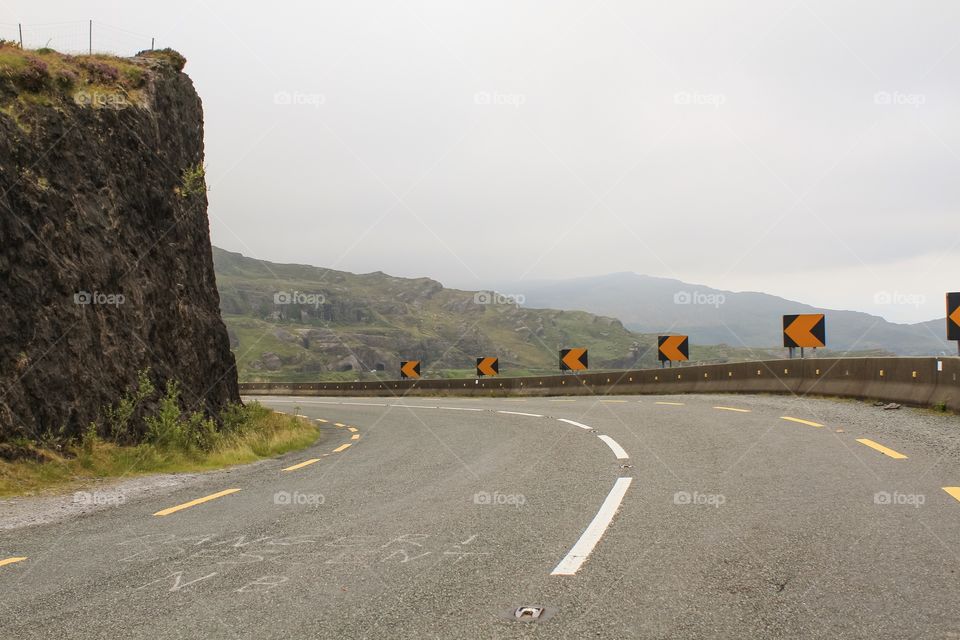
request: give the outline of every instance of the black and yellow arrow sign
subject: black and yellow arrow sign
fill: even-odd
[[[658,360],[662,362],[671,361],[685,361],[689,359],[689,343],[688,336],[684,335],[674,335],[670,336],[658,336]]]
[[[809,348],[825,347],[826,343],[825,336],[825,314],[800,314],[796,315],[783,315],[783,345],[788,348],[804,347]]]
[[[960,292],[954,292],[946,294],[947,308],[947,339],[953,341],[960,341]]]
[[[498,357],[478,357],[476,361],[476,369],[478,377],[487,376],[495,376],[499,375]]]
[[[585,348],[571,348],[567,349],[560,349],[559,354],[561,371],[580,371],[588,369],[588,350]]]
[[[400,370],[401,378],[412,378],[417,379],[421,377],[421,371],[420,367],[421,363],[418,359],[414,361],[401,361]]]

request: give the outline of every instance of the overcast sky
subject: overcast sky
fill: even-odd
[[[182,52],[205,107],[211,230],[215,245],[263,259],[408,276],[429,276],[451,286],[478,290],[501,282],[633,271],[734,290],[759,290],[819,305],[873,312],[895,321],[920,321],[943,315],[943,292],[960,289],[960,4],[954,1],[648,2],[583,1],[291,2],[0,0],[4,23],[40,24],[95,20],[94,46],[131,54],[151,37]],[[83,46],[86,27],[77,23],[27,29],[27,37],[57,47]],[[894,304],[875,304],[884,292]]]

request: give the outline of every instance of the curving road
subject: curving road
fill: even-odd
[[[650,638],[848,638],[960,637],[960,421],[955,417],[914,410],[884,411],[864,403],[779,397],[701,396],[508,399],[383,399],[261,398],[274,409],[319,419],[325,438],[310,450],[207,476],[77,518],[0,532],[0,638],[356,638],[627,637]],[[538,620],[515,617],[522,606],[545,607]]]

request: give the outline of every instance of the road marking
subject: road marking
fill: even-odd
[[[388,405],[392,407],[411,408],[419,408],[436,409],[440,407],[422,405],[417,405],[395,404]]]
[[[328,420],[322,419],[314,419],[318,422],[323,423],[328,423]]]
[[[715,406],[714,409],[721,410],[746,413],[751,412],[751,410],[722,406]]]
[[[360,439],[360,435],[359,434],[355,434],[351,436],[351,440],[358,440]]]
[[[816,427],[823,427],[824,425],[819,423],[805,420],[797,418],[786,416],[781,416],[781,419],[811,426]]]
[[[334,454],[342,451],[350,447],[352,443],[346,443],[333,450]]]
[[[316,458],[314,459],[310,459],[283,469],[281,471],[291,471],[299,469],[315,463],[320,459]]]
[[[358,429],[354,427],[350,426],[347,427],[347,428],[349,432],[355,433],[359,430]]]
[[[335,427],[337,427],[341,428],[346,427],[346,425],[342,423],[335,423]]]
[[[684,404],[685,403],[675,402],[670,402],[658,401],[654,404],[664,405],[679,406],[683,406]]]
[[[387,406],[386,403],[376,403],[354,402],[344,402],[340,404],[346,405],[357,406]]]
[[[592,427],[572,420],[560,418],[559,421],[587,430],[592,430]]]
[[[626,459],[630,457],[625,450],[612,438],[606,435],[598,435],[598,437],[606,443],[614,453],[618,459]]]
[[[943,490],[951,496],[958,501],[960,501],[960,487],[943,487]]]
[[[905,459],[909,457],[869,439],[861,438],[856,441],[895,459]]]
[[[214,500],[240,491],[241,489],[237,488],[233,488],[216,493],[185,503],[159,511],[153,514],[155,516],[164,516]]]
[[[575,575],[597,544],[608,527],[616,513],[633,478],[627,477],[620,477],[616,482],[595,516],[573,547],[550,574],[553,575]]]
[[[450,407],[449,407],[440,407],[438,408],[450,410],[464,411],[468,411],[481,412],[485,409],[475,408]]]
[[[27,560],[27,557],[11,557],[1,560],[0,561],[0,566],[3,566],[16,563]]]
[[[532,417],[544,417],[543,415],[539,414],[528,413],[509,411],[504,411],[502,410],[497,413],[513,415],[518,415]]]

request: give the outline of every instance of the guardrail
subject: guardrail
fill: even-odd
[[[243,395],[378,396],[444,395],[494,396],[517,396],[712,393],[777,393],[873,399],[924,407],[940,406],[960,413],[960,358],[907,358],[824,358],[763,361],[572,375],[452,379],[400,380],[393,381],[292,383],[272,382],[239,384]]]

